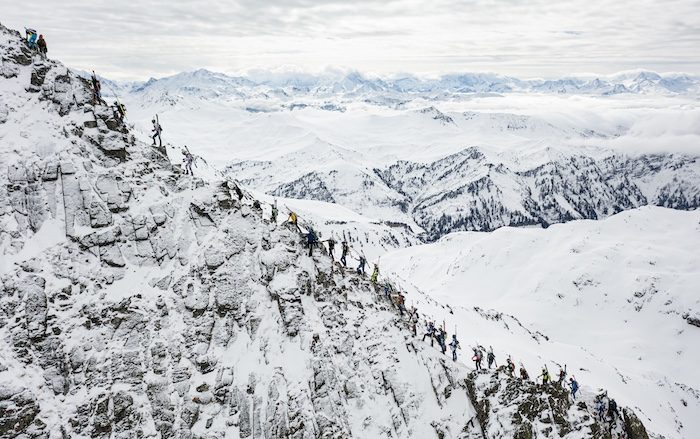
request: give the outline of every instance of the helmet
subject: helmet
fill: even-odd
[[[155,123],[156,122],[154,118],[152,121],[152,123]]]
[[[39,35],[39,38],[42,39],[43,37],[43,35]]]

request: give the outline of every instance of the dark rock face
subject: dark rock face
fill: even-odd
[[[635,414],[630,409],[623,409],[621,414],[613,421],[598,418],[595,414],[593,400],[581,399],[574,403],[567,388],[555,383],[544,385],[511,377],[501,369],[494,372],[489,371],[471,372],[466,379],[466,385],[469,398],[476,411],[476,415],[483,437],[504,437],[504,430],[511,430],[514,438],[565,437],[569,436],[608,439],[625,434],[627,438],[649,439],[646,430]],[[602,394],[595,398],[605,398]]]

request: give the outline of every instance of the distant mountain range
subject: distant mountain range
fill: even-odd
[[[123,92],[143,94],[164,91],[198,95],[203,97],[244,96],[252,94],[260,96],[283,97],[293,94],[324,96],[339,95],[356,96],[366,94],[414,94],[439,96],[443,93],[458,94],[532,92],[543,93],[608,95],[626,93],[697,93],[700,89],[700,77],[678,73],[661,74],[647,71],[626,72],[602,77],[571,77],[555,79],[523,79],[495,74],[479,73],[449,74],[432,78],[406,74],[387,77],[368,76],[358,72],[329,71],[321,74],[259,72],[241,76],[232,76],[203,69],[199,69],[158,79],[154,78],[140,82],[110,82],[110,86]]]

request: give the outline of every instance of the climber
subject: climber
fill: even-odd
[[[542,379],[542,385],[547,385],[550,381],[550,376],[546,366],[544,366],[541,373],[538,377],[538,378],[541,377]]]
[[[101,84],[99,80],[98,80],[94,71],[92,72],[91,81],[93,89],[93,104],[96,105],[102,102],[103,102],[101,95]]]
[[[277,206],[277,202],[275,199],[274,203],[271,208],[271,222],[276,224],[277,222],[278,209]]]
[[[125,106],[117,101],[114,101],[113,105],[114,113],[116,119],[123,123],[125,115],[126,115],[126,110]]]
[[[513,376],[516,369],[516,367],[514,363],[512,361],[510,355],[507,359],[507,371],[510,376]]]
[[[429,336],[431,340],[431,348],[433,345],[433,343],[435,336],[436,329],[433,322],[431,321],[430,320],[427,324],[426,332],[423,337],[421,341],[425,341],[425,338]]]
[[[371,282],[376,286],[378,278],[379,272],[379,267],[377,263],[374,263],[373,266],[373,271],[371,277]]]
[[[389,282],[386,282],[384,285],[384,292],[385,298],[391,298],[392,288]]]
[[[414,337],[418,336],[417,335],[417,327],[418,317],[417,308],[413,305],[409,314],[409,321],[411,324],[411,329]]]
[[[327,241],[328,245],[328,249],[330,257],[331,257],[332,261],[334,261],[334,249],[336,242],[333,238],[334,237],[330,237]]]
[[[396,303],[400,313],[401,317],[403,317],[405,310],[406,312],[405,305],[405,297],[401,291],[399,291],[396,299]]]
[[[451,349],[453,361],[457,361],[457,349],[461,349],[459,345],[456,334],[453,334],[452,339],[449,345]]]
[[[307,244],[309,248],[309,255],[311,258],[313,248],[318,242],[318,238],[314,230],[310,227],[309,228],[308,232],[306,236],[307,240]]]
[[[472,359],[475,363],[476,370],[481,370],[482,368],[481,362],[482,360],[482,355],[481,351],[478,347],[474,347],[473,350],[474,355],[473,355]]]
[[[35,50],[37,48],[36,43],[37,38],[37,34],[36,30],[28,28],[25,28],[26,41],[28,45],[28,46],[31,50]]]
[[[293,225],[297,230],[301,235],[302,233],[300,226],[299,228],[298,221],[298,217],[296,213],[290,211],[288,218],[287,223]]]
[[[365,259],[364,255],[360,255],[359,260],[358,258],[359,264],[357,270],[356,270],[358,274],[362,274],[364,276],[366,273],[365,274],[366,257]]]
[[[347,260],[346,260],[349,249],[348,243],[344,240],[343,240],[341,244],[342,248],[342,254],[340,260],[344,267],[347,267]]]
[[[152,146],[156,146],[156,138],[158,138],[158,146],[162,148],[162,141],[161,136],[162,128],[159,123],[154,118],[152,121],[153,126],[152,130],[153,134],[152,136],[153,142]],[[98,83],[99,85],[99,80]]]
[[[566,371],[566,364],[565,367],[559,371],[558,379],[557,384],[563,386],[565,385]]]
[[[443,356],[446,352],[447,347],[446,346],[446,338],[447,334],[444,328],[440,327],[438,331],[437,339],[441,349]]]
[[[186,150],[183,150],[183,160],[185,163],[185,174],[193,175],[192,165],[194,161],[194,157],[187,148]]]
[[[574,376],[569,379],[571,390],[572,397],[575,401],[575,397],[577,392],[579,388],[579,386]]]
[[[617,405],[614,399],[609,399],[608,404],[608,418],[609,416],[611,422],[615,422],[616,418],[616,415],[619,415],[617,408]]]
[[[42,57],[46,59],[47,51],[47,45],[43,35],[39,35],[39,40],[38,38],[37,44],[38,50]]]
[[[601,421],[601,422],[605,420],[605,404],[603,400],[602,396],[598,395],[596,398],[595,407],[596,415],[599,421]]]
[[[520,378],[525,381],[529,380],[529,375],[523,364],[521,362],[520,367]]]
[[[492,346],[489,346],[489,349],[487,353],[487,359],[488,367],[490,370],[493,364],[496,368],[497,366],[495,363],[495,354],[494,354]]]

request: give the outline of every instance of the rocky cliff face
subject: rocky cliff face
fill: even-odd
[[[480,401],[464,364],[448,362],[441,354],[414,338],[394,307],[357,274],[339,272],[326,255],[306,256],[295,231],[266,222],[257,202],[231,181],[205,181],[186,176],[159,151],[135,140],[106,107],[90,105],[88,84],[57,62],[37,60],[23,45],[19,34],[0,27],[0,52],[3,62],[0,90],[5,117],[0,124],[2,164],[0,175],[0,283],[0,438],[199,438],[510,437],[522,427],[516,422],[493,437],[485,420],[467,425],[477,412],[470,399]],[[509,400],[491,402],[490,413]]]

